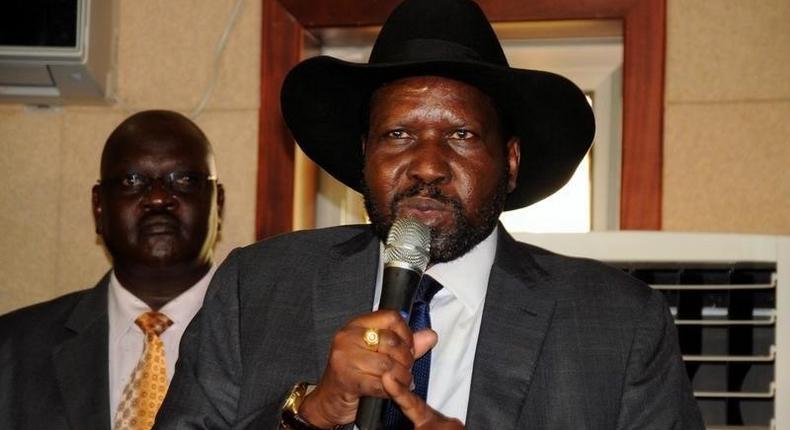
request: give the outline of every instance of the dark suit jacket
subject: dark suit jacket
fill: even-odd
[[[4,429],[69,429],[78,430],[109,429],[108,334],[107,295],[109,276],[105,276],[94,288],[69,294],[50,301],[18,310],[0,317],[0,426]]]
[[[674,324],[661,295],[620,271],[589,260],[564,257],[513,240],[500,225],[498,247],[489,282],[475,360],[466,426],[470,429],[703,429],[702,422],[680,358]],[[292,385],[299,381],[318,382],[326,363],[332,335],[352,317],[371,311],[378,261],[379,244],[368,226],[353,226],[288,234],[232,252],[215,276],[202,309],[183,337],[177,370],[159,417],[158,428],[276,428],[281,404]]]

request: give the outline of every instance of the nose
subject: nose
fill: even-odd
[[[159,209],[166,209],[171,210],[175,208],[178,204],[173,192],[170,189],[162,178],[157,178],[152,180],[148,189],[143,195],[142,205],[146,210]]]
[[[413,180],[427,184],[438,185],[448,181],[451,177],[451,170],[449,166],[447,150],[446,145],[441,140],[435,139],[426,139],[418,143],[414,150],[408,171],[409,177]]]

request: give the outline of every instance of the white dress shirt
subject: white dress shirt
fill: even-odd
[[[109,348],[109,382],[110,418],[114,419],[123,390],[129,381],[143,351],[145,336],[142,331],[135,323],[136,318],[143,313],[150,311],[150,307],[122,286],[113,272],[110,278],[108,294]],[[162,307],[159,311],[167,316],[174,323],[159,336],[164,343],[168,382],[172,379],[178,355],[179,344],[186,327],[201,307],[208,286],[215,270],[213,266],[206,275],[194,285]]]
[[[430,377],[426,402],[433,408],[445,415],[465,421],[469,399],[474,359],[491,268],[494,260],[497,244],[497,227],[490,235],[466,254],[451,262],[435,264],[425,272],[444,286],[435,296],[430,303],[431,328],[438,333],[438,344],[432,349]],[[379,302],[382,284],[383,261],[380,259],[375,303]]]

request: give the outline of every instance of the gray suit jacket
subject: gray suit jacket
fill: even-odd
[[[471,429],[697,429],[704,428],[678,350],[675,328],[661,294],[619,271],[590,260],[567,258],[513,240],[500,225],[499,243],[490,278],[474,365],[466,425]],[[277,428],[280,405],[293,383],[300,381],[318,382],[327,359],[331,337],[348,319],[371,310],[380,248],[369,226],[354,226],[288,234],[232,252],[215,276],[202,309],[185,334],[175,376],[159,416],[157,428]]]
[[[77,430],[110,428],[108,382],[108,342],[107,291],[109,279],[107,274],[94,288],[70,294],[57,299],[18,310],[0,317],[0,427],[7,429],[68,429]]]

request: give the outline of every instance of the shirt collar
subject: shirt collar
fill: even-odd
[[[143,313],[151,310],[147,304],[123,287],[113,271],[110,276],[108,292],[108,311],[110,323],[110,340],[116,339],[131,329],[139,329],[135,323],[136,318]],[[209,271],[199,281],[161,308],[160,312],[166,315],[176,325],[187,325],[202,306],[203,298],[216,268],[214,264]]]
[[[496,252],[498,225],[486,238],[461,257],[449,262],[435,264],[425,272],[443,285],[444,289],[452,294],[472,313],[476,313],[484,301],[487,290],[488,281]],[[438,294],[442,294],[441,290]]]

